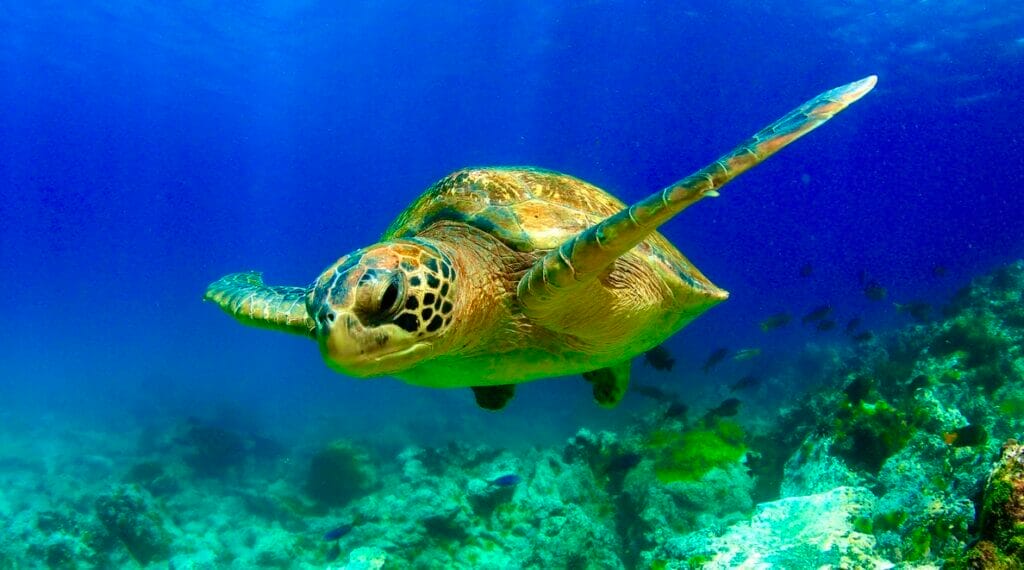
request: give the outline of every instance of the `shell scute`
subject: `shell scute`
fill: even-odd
[[[586,228],[623,208],[623,203],[596,187],[573,177],[552,171],[530,168],[479,168],[458,171],[447,176],[432,186],[398,217],[384,235],[384,239],[412,237],[438,222],[464,223],[492,235],[517,251],[529,251],[552,248]]]

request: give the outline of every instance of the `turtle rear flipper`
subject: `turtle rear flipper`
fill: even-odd
[[[504,384],[506,385],[484,386],[473,386],[472,388],[475,398],[477,404],[480,408],[492,411],[500,410],[506,406],[509,400],[515,395],[515,384]]]
[[[692,175],[630,206],[577,234],[540,258],[520,280],[517,287],[517,295],[525,313],[543,322],[552,312],[557,312],[566,298],[579,289],[580,285],[597,277],[618,258],[647,238],[661,225],[690,205],[707,196],[717,196],[719,189],[734,178],[758,164],[798,138],[819,126],[870,91],[876,83],[876,76],[868,77],[821,94],[759,132],[735,149]]]
[[[209,285],[203,299],[213,301],[225,311],[244,324],[307,336],[314,337],[315,325],[314,320],[308,315],[305,303],[309,290],[301,287],[275,286],[268,286],[264,284],[261,273],[252,271],[227,275]]]
[[[584,379],[593,384],[592,390],[595,401],[602,407],[611,408],[617,406],[625,394],[629,384],[631,361],[627,360],[610,367],[590,371],[583,373]]]

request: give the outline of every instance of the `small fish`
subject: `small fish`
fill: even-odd
[[[688,408],[685,404],[679,401],[673,401],[667,409],[665,413],[665,417],[670,418],[680,418],[686,415]]]
[[[761,353],[761,348],[750,348],[748,349],[743,349],[736,352],[733,356],[733,360],[738,361],[744,361],[752,359],[758,357]]]
[[[760,327],[763,332],[767,332],[787,325],[791,322],[792,316],[784,312],[771,315],[760,323]]]
[[[341,551],[340,546],[336,541],[329,548],[325,555],[325,562],[332,562],[337,559],[340,555]]]
[[[666,402],[670,404],[665,413],[665,417],[681,417],[685,415],[687,411],[687,406],[681,402],[678,395],[666,391],[658,387],[644,384],[637,384],[630,387],[630,391],[659,402]]]
[[[850,404],[857,405],[861,403],[871,392],[875,385],[872,378],[865,376],[857,376],[844,388],[844,392]]]
[[[703,372],[706,374],[726,357],[729,352],[727,348],[718,348],[711,353],[702,367]]]
[[[644,384],[636,384],[630,387],[630,391],[639,395],[658,401],[675,401],[678,397],[656,386]]]
[[[909,386],[912,391],[915,391],[922,388],[926,387],[932,383],[928,376],[922,374],[915,377],[911,382]]]
[[[820,321],[828,317],[832,311],[832,307],[826,304],[816,307],[806,314],[801,320],[804,325],[812,322]]]
[[[642,456],[638,453],[629,452],[621,454],[615,457],[610,461],[606,470],[609,473],[626,473],[638,465],[642,461]]]
[[[521,478],[515,474],[507,474],[496,478],[490,481],[489,483],[496,486],[503,487],[509,487],[514,486],[521,482]]]
[[[869,331],[863,331],[856,334],[852,338],[855,342],[862,343],[867,342],[873,339],[874,335]]]
[[[348,524],[345,524],[327,531],[323,536],[323,540],[326,541],[338,540],[348,534],[354,527],[353,522]]]
[[[935,265],[932,269],[932,275],[937,278],[943,278],[947,273],[947,268],[942,265]]]
[[[927,323],[930,319],[932,305],[921,301],[912,301],[906,304],[894,303],[898,313],[907,314],[916,321],[920,323]]]
[[[818,322],[815,327],[819,332],[826,332],[834,329],[836,325],[835,321],[831,319],[826,319]]]
[[[761,379],[753,375],[747,375],[738,380],[729,387],[730,392],[734,392],[757,387],[761,383]]]
[[[855,317],[849,320],[845,328],[845,334],[851,335],[855,333],[859,328],[861,323],[861,319],[859,317]]]
[[[657,370],[662,371],[669,371],[673,368],[675,361],[670,351],[662,345],[659,345],[644,354],[645,361],[651,366]]]
[[[881,301],[885,299],[887,295],[887,291],[881,284],[874,280],[870,280],[865,285],[863,290],[866,298],[873,301]]]
[[[973,424],[968,424],[953,431],[944,433],[943,438],[946,444],[952,447],[964,447],[975,446],[983,444],[987,441],[988,435],[986,431],[983,427]]]
[[[814,271],[813,265],[808,262],[801,267],[799,273],[800,277],[806,278],[811,276]]]
[[[737,398],[728,398],[714,408],[707,412],[706,417],[731,417],[737,415],[741,401]]]

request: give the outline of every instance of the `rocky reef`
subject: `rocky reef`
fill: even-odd
[[[323,441],[289,447],[252,433],[194,418],[159,429],[123,430],[120,437],[51,425],[7,426],[0,461],[0,569],[46,566],[52,568],[415,568],[891,568],[1021,568],[1024,557],[1024,387],[1024,263],[1019,262],[977,279],[957,294],[937,318],[923,318],[864,342],[809,349],[798,369],[782,371],[777,381],[804,373],[810,360],[822,383],[771,407],[750,403],[741,416],[728,405],[690,419],[671,402],[653,406],[619,431],[581,429],[561,445],[507,449],[454,442],[437,447],[375,448],[372,439]],[[41,455],[31,443],[42,438],[61,453]]]
[[[961,561],[969,568],[1002,569],[1020,568],[1024,555],[1024,446],[1012,439],[1003,446],[1001,458],[987,481],[982,500],[982,511],[979,521],[980,539]]]

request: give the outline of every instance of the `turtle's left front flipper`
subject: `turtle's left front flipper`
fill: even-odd
[[[314,320],[308,315],[305,303],[309,290],[301,287],[275,286],[265,286],[260,272],[245,272],[227,275],[208,286],[203,299],[214,302],[225,311],[244,324],[307,336],[313,338],[315,329]]]
[[[824,123],[870,91],[876,83],[876,76],[869,77],[826,92],[814,98],[756,134],[737,148],[690,176],[636,203],[581,232],[538,260],[518,283],[517,295],[526,314],[541,321],[552,311],[557,311],[562,301],[574,292],[580,284],[595,278],[617,259],[649,236],[662,224],[687,207],[706,196],[717,196],[717,190],[739,175],[760,163],[790,143]]]

